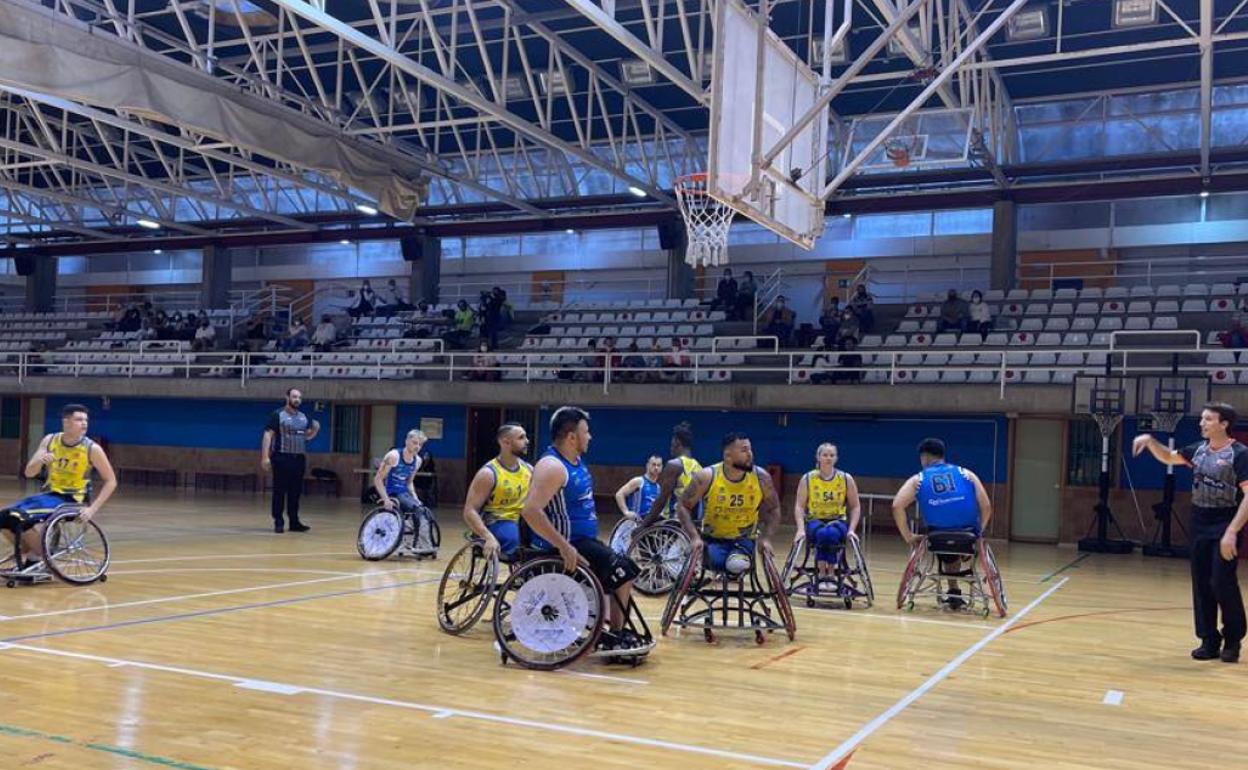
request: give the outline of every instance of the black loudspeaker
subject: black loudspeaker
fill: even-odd
[[[35,271],[35,263],[36,257],[32,255],[22,254],[14,255],[14,259],[16,271],[19,276],[31,276]]]
[[[404,237],[400,241],[401,252],[404,260],[410,262],[416,262],[434,254],[434,239],[423,236]]]
[[[686,244],[686,232],[683,221],[675,220],[661,223],[657,226],[660,246],[662,250],[682,249]]]

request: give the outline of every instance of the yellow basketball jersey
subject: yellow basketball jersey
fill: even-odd
[[[705,508],[703,522],[703,533],[710,537],[720,539],[735,539],[752,535],[758,523],[759,511],[763,498],[763,492],[755,470],[748,471],[740,481],[733,482],[725,476],[722,462],[712,466],[712,480],[704,500]]]
[[[682,473],[678,479],[668,504],[668,513],[674,515],[685,490],[692,481],[694,475],[703,468],[697,460],[687,456],[676,458],[682,463]]]
[[[806,477],[808,488],[806,515],[807,520],[831,521],[845,518],[847,514],[846,494],[847,490],[846,474],[836,470],[832,479],[824,481],[818,470],[811,470]]]
[[[529,490],[533,467],[521,460],[515,470],[506,469],[496,458],[487,464],[492,470],[495,476],[494,487],[482,513],[494,520],[518,520]]]
[[[93,442],[85,436],[75,445],[67,445],[62,442],[62,434],[58,433],[53,436],[48,445],[48,451],[56,459],[47,466],[48,474],[44,487],[45,491],[71,496],[76,502],[84,502],[89,495],[91,467],[89,453]]]

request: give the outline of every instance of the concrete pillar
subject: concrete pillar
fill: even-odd
[[[992,249],[990,263],[990,289],[1007,290],[1015,287],[1017,280],[1017,207],[1013,201],[1005,200],[993,203]]]
[[[45,256],[22,255],[15,258],[18,275],[26,276],[25,295],[25,312],[48,312],[54,310],[57,281],[57,258]]]
[[[687,232],[682,221],[676,220],[658,225],[660,245],[667,257],[667,276],[666,297],[670,299],[685,299],[694,297],[695,271],[686,261]]]
[[[202,249],[202,270],[200,298],[201,307],[205,309],[223,309],[229,307],[229,298],[232,281],[232,258],[229,250],[217,244],[209,244]]]
[[[441,256],[440,238],[422,235],[402,239],[400,243],[403,258],[411,264],[411,271],[409,287],[409,300],[413,305],[423,300],[432,304],[437,304],[439,295]]]

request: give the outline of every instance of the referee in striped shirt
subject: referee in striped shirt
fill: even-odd
[[[271,414],[264,430],[261,453],[261,465],[264,470],[273,472],[272,516],[276,533],[284,533],[283,510],[292,532],[307,532],[310,528],[299,520],[299,504],[306,467],[306,447],[319,433],[320,425],[300,410],[301,392],[294,387],[287,391],[285,406]]]

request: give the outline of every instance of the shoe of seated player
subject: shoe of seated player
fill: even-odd
[[[949,608],[956,611],[961,609],[966,606],[966,602],[961,598],[961,590],[957,587],[948,589],[946,601]]]

